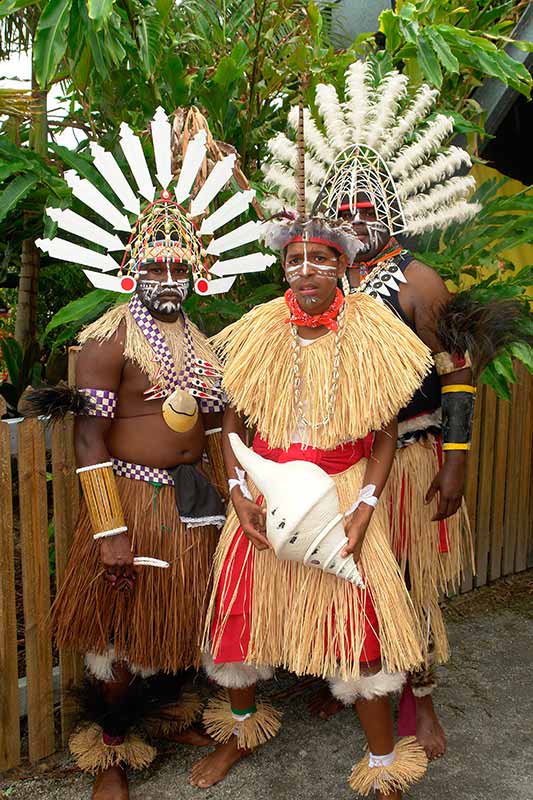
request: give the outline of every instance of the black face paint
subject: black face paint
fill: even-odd
[[[176,281],[172,279],[169,265],[167,263],[167,279],[163,281],[144,279],[139,280],[137,288],[137,293],[144,306],[152,313],[164,316],[174,316],[180,309],[182,304],[187,296],[189,288],[189,280],[185,279]]]

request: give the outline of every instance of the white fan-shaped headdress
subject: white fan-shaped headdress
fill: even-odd
[[[372,200],[378,220],[384,222],[393,234],[404,232],[417,234],[467,220],[480,210],[479,204],[467,201],[476,184],[472,176],[454,177],[459,168],[472,166],[468,153],[459,147],[445,145],[454,129],[453,118],[440,113],[428,119],[439,93],[423,84],[412,97],[408,92],[408,78],[395,70],[387,72],[376,85],[369,63],[356,61],[346,70],[344,100],[340,100],[335,86],[320,84],[315,91],[319,118],[318,124],[313,118],[309,109],[305,110],[305,148],[306,202],[309,210],[336,216],[340,206],[348,202],[354,209],[357,196],[360,191]],[[273,213],[296,204],[297,188],[291,169],[297,157],[296,142],[281,132],[267,145],[272,157],[264,166],[265,179],[274,194],[266,203]],[[289,127],[296,131],[299,110],[295,107],[289,112]]]
[[[131,174],[126,176],[113,155],[94,141],[89,145],[95,166],[117,199],[111,202],[88,180],[80,178],[73,169],[65,173],[65,178],[75,197],[103,220],[106,226],[97,225],[74,211],[49,208],[46,212],[60,228],[100,248],[87,247],[57,236],[52,239],[38,239],[36,245],[53,257],[88,267],[84,272],[95,287],[128,294],[134,292],[142,263],[179,261],[188,263],[191,268],[195,291],[201,295],[216,294],[230,289],[238,273],[264,270],[275,261],[274,257],[259,252],[220,261],[216,258],[221,254],[257,240],[261,230],[261,222],[247,222],[216,238],[216,232],[247,210],[255,195],[254,190],[237,192],[207,217],[209,207],[231,178],[236,158],[233,153],[216,162],[192,199],[193,187],[200,174],[207,150],[207,131],[201,130],[188,141],[179,176],[174,180],[171,162],[171,126],[164,110],[159,106],[150,125],[156,169],[155,177],[161,189],[157,196],[141,141],[124,122],[120,128],[120,145]],[[124,250],[121,264],[109,253]],[[126,244],[117,231],[130,234]],[[124,210],[137,217],[132,225]]]

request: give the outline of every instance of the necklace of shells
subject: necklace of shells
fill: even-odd
[[[291,324],[292,342],[294,393],[297,409],[298,419],[305,427],[316,430],[327,425],[333,416],[338,389],[341,339],[343,335],[346,309],[345,302],[339,311],[337,319],[338,326],[336,330],[331,378],[326,389],[328,400],[326,416],[319,422],[311,423],[305,416],[302,395],[301,364],[301,346],[299,341],[297,325]]]

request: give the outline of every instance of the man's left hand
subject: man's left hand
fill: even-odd
[[[451,459],[448,453],[445,462],[433,480],[425,497],[426,504],[430,503],[438,492],[438,506],[437,511],[432,518],[432,522],[445,519],[453,515],[460,507],[464,491],[465,477],[465,465],[466,459],[463,453],[456,452]]]

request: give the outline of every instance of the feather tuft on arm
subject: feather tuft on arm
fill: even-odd
[[[506,347],[511,344],[521,342],[531,346],[533,342],[533,337],[523,331],[524,304],[517,300],[497,300],[482,301],[476,288],[456,293],[440,310],[437,317],[437,335],[445,350],[450,353],[456,353],[462,356],[468,350],[473,366],[473,370],[476,376]]]
[[[24,396],[22,407],[22,412],[25,417],[49,417],[49,422],[53,423],[63,420],[69,412],[79,415],[86,414],[91,407],[91,402],[88,396],[84,395],[75,388],[60,384],[54,387],[44,387],[29,391]]]

